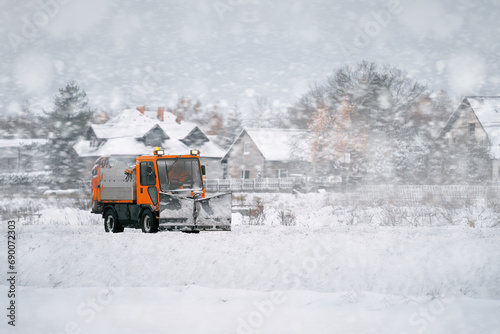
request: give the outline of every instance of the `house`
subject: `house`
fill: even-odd
[[[29,172],[37,169],[37,167],[33,165],[32,156],[34,153],[36,148],[47,143],[47,139],[0,139],[0,173],[6,173]]]
[[[487,147],[491,161],[492,182],[498,182],[500,179],[500,96],[468,96],[463,98],[460,104],[448,121],[441,133],[442,137],[452,142],[465,141],[474,142],[481,146]]]
[[[295,176],[304,176],[308,174],[310,165],[307,161],[307,137],[309,132],[305,130],[263,128],[255,129],[245,128],[237,137],[222,159],[222,163],[224,168],[224,178],[285,178]]]
[[[158,107],[157,111],[146,111],[143,106],[136,109],[128,109],[124,110],[104,124],[91,124],[85,134],[85,138],[74,145],[74,149],[79,157],[84,160],[86,167],[90,171],[96,159],[101,156],[112,156],[117,157],[130,163],[134,163],[136,156],[152,154],[155,147],[160,147],[168,154],[176,155],[189,154],[190,149],[197,149],[201,152],[200,156],[202,164],[206,166],[207,178],[222,178],[222,169],[220,161],[224,155],[224,151],[207,137],[195,123],[181,121],[171,113],[165,112],[163,107]]]

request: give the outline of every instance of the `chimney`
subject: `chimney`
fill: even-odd
[[[143,105],[144,106],[140,106],[136,108],[141,114],[144,114],[145,110],[145,106]]]
[[[157,116],[159,120],[163,122],[164,120],[164,107],[158,107],[158,112]]]

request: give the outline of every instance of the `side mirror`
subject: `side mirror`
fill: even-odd
[[[201,165],[202,176],[203,175],[207,174],[206,173],[206,169],[205,165]]]

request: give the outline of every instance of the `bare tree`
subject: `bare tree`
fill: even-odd
[[[364,61],[353,67],[344,65],[328,77],[323,85],[316,84],[296,104],[295,111],[309,116],[308,127],[316,134],[311,147],[312,154],[322,147],[337,146],[330,149],[334,152],[340,152],[350,150],[357,154],[359,162],[363,161],[365,166],[358,171],[366,170],[377,174],[378,181],[386,182],[393,179],[393,172],[396,168],[395,163],[410,163],[408,155],[403,152],[396,152],[400,148],[404,150],[405,143],[410,143],[420,132],[417,127],[426,123],[424,122],[416,123],[415,112],[421,102],[429,96],[426,86],[409,77],[405,71],[394,67],[380,65]],[[362,139],[363,149],[354,150],[355,145],[351,138]],[[323,132],[331,132],[331,136],[318,135],[318,128]],[[321,124],[325,122],[332,124],[326,127]],[[327,144],[330,140],[337,144]],[[294,116],[298,120],[302,117]],[[399,159],[394,159],[395,154]]]

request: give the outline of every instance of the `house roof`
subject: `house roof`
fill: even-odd
[[[212,158],[216,158],[221,159],[224,154],[224,150],[219,146],[215,143],[211,141],[210,141],[199,144],[195,146],[197,147],[191,147],[194,149],[199,149],[200,151],[200,156],[203,157]]]
[[[91,127],[98,139],[105,139],[125,137],[141,137],[157,124],[155,120],[145,115],[134,109],[128,109],[124,110],[104,124],[92,124]]]
[[[299,129],[256,128],[244,128],[233,144],[228,150],[223,158],[225,159],[233,148],[236,142],[240,141],[245,132],[249,136],[263,156],[268,161],[279,161],[302,160],[307,160],[307,141],[310,131]]]
[[[470,106],[488,137],[490,144],[490,156],[495,159],[500,159],[500,96],[466,96],[462,101],[460,105],[457,109],[451,116],[442,132],[444,133],[448,132],[456,121],[460,116],[465,108]]]
[[[121,138],[113,138],[109,139],[104,143],[98,147],[92,147],[90,141],[86,140],[82,140],[73,146],[80,157],[90,157],[114,155],[129,155],[133,156],[146,155],[151,155],[154,151],[154,146],[148,146],[132,137],[123,137]],[[162,148],[165,152],[166,155],[188,154],[190,150],[195,148],[200,150],[201,157],[212,158],[221,158],[223,150],[219,146],[212,142],[206,142],[196,146],[197,147],[189,147],[177,140],[167,140],[163,142]]]
[[[107,139],[133,136],[137,138],[142,137],[154,127],[158,126],[170,137],[178,139],[181,139],[188,135],[197,125],[190,122],[185,122],[177,123],[174,115],[168,112],[164,112],[164,121],[161,121],[156,118],[156,114],[149,112],[143,114],[135,109],[125,109],[117,115],[104,124],[92,124],[91,127],[98,139]]]
[[[122,137],[120,138],[113,138],[109,139],[104,143],[98,147],[91,147],[89,140],[83,140],[75,144],[74,148],[80,157],[90,157],[114,155],[131,155],[135,156],[144,155],[152,155],[154,151],[154,146],[148,146],[132,137]],[[179,141],[175,140],[167,140],[162,147],[166,154],[172,154],[176,155],[189,152],[189,149]]]
[[[189,152],[189,149],[193,148],[199,149],[202,157],[211,157],[220,158],[224,155],[224,151],[217,145],[210,141],[199,144],[195,147],[188,147],[181,141],[197,130],[202,133],[195,123],[185,122],[177,123],[176,118],[172,113],[165,112],[163,121],[157,120],[156,113],[150,112],[141,113],[133,108],[124,110],[104,124],[92,124],[91,127],[97,138],[106,140],[104,143],[97,147],[92,147],[91,142],[87,140],[82,140],[73,146],[78,155],[84,157],[94,157],[109,155],[134,155],[151,154],[154,148],[146,145],[145,143],[137,140],[143,137],[155,128],[160,128],[164,133],[164,139],[162,147],[167,154],[179,154],[185,152]]]

